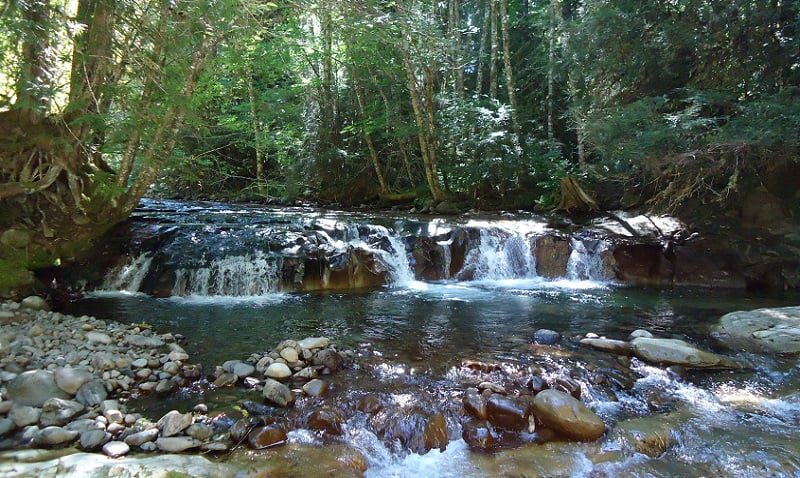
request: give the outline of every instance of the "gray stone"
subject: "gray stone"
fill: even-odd
[[[48,311],[51,309],[43,297],[35,296],[30,296],[25,298],[21,301],[21,305],[24,307],[35,310]]]
[[[106,345],[111,344],[112,338],[107,334],[101,332],[93,331],[87,333],[85,339],[90,343],[98,343]]]
[[[138,369],[147,367],[148,363],[148,360],[144,358],[140,358],[135,360],[131,363],[131,367],[136,368]]]
[[[286,379],[291,377],[292,373],[291,369],[287,365],[277,362],[270,364],[265,371],[265,376],[275,379]]]
[[[150,429],[144,430],[130,435],[125,438],[126,443],[131,446],[140,446],[145,443],[154,441],[158,438],[159,434],[159,430],[156,428],[152,428]]]
[[[86,383],[79,389],[75,397],[77,401],[87,406],[96,406],[101,404],[107,397],[108,393],[104,384],[100,380],[95,380]]]
[[[58,398],[69,399],[69,395],[58,387],[52,372],[41,370],[23,372],[12,380],[7,386],[8,398],[16,404],[37,407],[41,407],[49,398]]]
[[[709,352],[701,350],[681,340],[673,339],[637,338],[631,342],[631,347],[634,354],[641,359],[652,363],[700,368],[740,368],[739,364],[731,359]]]
[[[42,412],[43,411],[39,408],[15,404],[9,412],[9,418],[11,418],[18,427],[22,427],[38,423],[40,417]]]
[[[77,439],[79,435],[77,431],[72,431],[62,428],[54,426],[50,426],[39,431],[34,438],[34,441],[37,445],[50,446],[60,445],[73,442]]]
[[[298,344],[299,347],[311,350],[327,348],[330,343],[330,339],[323,337],[310,337],[299,341]]]
[[[579,341],[581,344],[588,345],[594,348],[608,352],[623,355],[630,355],[631,351],[630,345],[627,341],[599,338],[593,339],[589,338],[585,338]]]
[[[111,439],[111,435],[104,430],[100,429],[92,429],[81,433],[79,442],[81,449],[89,451],[95,450],[97,449],[106,443]]]
[[[191,437],[197,439],[201,441],[205,441],[209,439],[213,434],[213,428],[209,425],[202,423],[194,423],[186,429],[186,434]]]
[[[636,338],[654,338],[653,334],[646,330],[642,329],[638,329],[634,331],[629,335],[629,340],[632,340]]]
[[[5,435],[16,429],[16,425],[12,419],[8,418],[2,418],[0,421],[0,437]]]
[[[88,370],[80,368],[73,368],[63,367],[55,370],[54,375],[55,381],[58,387],[70,395],[75,395],[83,384],[92,380],[93,376]]]
[[[171,392],[177,388],[177,384],[171,380],[167,379],[164,379],[159,381],[155,388],[156,393],[165,394]]]
[[[280,356],[285,359],[289,363],[293,363],[297,362],[299,357],[297,351],[292,347],[287,347],[280,351]]]
[[[54,425],[57,426],[63,426],[85,409],[84,405],[76,401],[53,398],[48,400],[43,404],[42,411],[40,418],[40,424],[45,427]]]
[[[112,458],[118,458],[127,454],[130,450],[129,445],[124,442],[118,441],[112,441],[105,444],[102,449],[104,454]]]
[[[181,432],[190,426],[193,421],[193,417],[191,413],[182,414],[176,410],[172,410],[166,414],[157,422],[157,426],[163,437],[170,437]]]
[[[161,437],[156,440],[155,444],[160,450],[168,452],[181,452],[190,449],[199,447],[202,443],[195,439],[188,437]]]
[[[561,334],[555,331],[548,329],[539,329],[534,332],[533,338],[533,342],[537,344],[544,345],[554,345],[559,342],[561,338]]]
[[[255,371],[255,367],[252,365],[243,362],[239,362],[233,366],[232,373],[236,375],[236,376],[240,378],[244,378],[252,375]]]
[[[793,354],[800,353],[800,307],[787,307],[783,308],[767,308],[748,311],[739,311],[725,314],[713,331],[713,336],[728,347],[736,349],[744,349],[760,353]]]
[[[164,345],[164,341],[157,337],[153,337],[141,335],[135,335],[127,335],[123,338],[129,345],[137,347],[142,347],[155,348],[160,347]]]
[[[277,381],[272,379],[267,379],[264,384],[263,395],[266,400],[281,407],[285,407],[294,402],[294,396],[292,392],[288,387]]]

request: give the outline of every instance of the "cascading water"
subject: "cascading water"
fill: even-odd
[[[584,280],[602,282],[609,279],[603,261],[603,253],[607,248],[607,244],[601,241],[596,241],[593,247],[588,247],[585,241],[574,237],[571,241],[571,253],[567,265],[567,278],[571,280]]]
[[[526,235],[519,233],[507,233],[503,231],[482,229],[480,233],[480,241],[477,247],[470,250],[465,260],[465,268],[474,267],[474,280],[501,280],[519,278],[529,278],[536,277],[536,269],[534,252],[529,239]]]
[[[210,296],[261,296],[278,291],[278,280],[279,260],[259,251],[252,255],[236,256],[230,256],[214,260],[206,267],[191,269],[182,268],[176,271],[176,280],[171,295],[182,296],[187,295]]]
[[[143,253],[138,256],[129,263],[111,271],[107,276],[100,289],[110,291],[138,292],[144,279],[149,271],[153,260],[153,255],[148,253]]]

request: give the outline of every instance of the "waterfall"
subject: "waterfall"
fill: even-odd
[[[490,233],[490,230],[482,229],[480,233],[480,241],[478,246],[470,250],[465,261],[465,267],[473,266],[475,271],[474,280],[499,280],[519,278],[529,278],[536,277],[536,269],[534,252],[530,241],[526,235],[519,233]]]
[[[111,291],[115,291],[138,292],[144,279],[149,271],[153,260],[153,255],[148,253],[142,253],[130,262],[113,270],[107,274],[105,279],[101,287],[102,290]]]
[[[277,291],[279,282],[279,262],[276,258],[269,256],[260,251],[251,255],[231,256],[213,260],[205,267],[190,269],[184,268],[177,270],[175,284],[172,291],[172,295],[227,296],[261,296]]]
[[[606,251],[608,245],[602,241],[592,241],[596,243],[587,248],[586,242],[577,238],[572,238],[571,243],[571,251],[567,266],[567,278],[573,280],[585,280],[601,282],[609,279],[604,266],[602,253]]]

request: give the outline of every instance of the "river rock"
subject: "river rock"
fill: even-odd
[[[12,419],[8,418],[2,418],[0,421],[0,437],[5,435],[16,429],[16,425]]]
[[[131,367],[137,369],[146,368],[148,364],[148,360],[144,358],[140,358],[131,362]]]
[[[285,364],[279,362],[275,362],[270,365],[265,371],[265,375],[270,378],[275,379],[285,379],[291,377],[292,373],[291,369]]]
[[[292,391],[285,385],[273,379],[267,379],[264,384],[263,392],[263,396],[267,401],[282,407],[286,407],[293,403],[294,399]]]
[[[145,443],[154,441],[158,438],[159,434],[159,430],[156,428],[152,428],[144,430],[129,435],[125,438],[125,442],[130,446],[140,446]]]
[[[580,339],[581,344],[590,346],[597,349],[615,354],[628,355],[631,353],[631,348],[629,343],[625,341],[601,338],[592,339],[588,338]]]
[[[292,347],[286,347],[280,351],[280,356],[289,363],[293,363],[297,362],[299,357],[297,351]]]
[[[37,445],[48,446],[55,446],[73,442],[77,439],[79,435],[77,431],[72,431],[62,428],[54,426],[50,426],[39,431],[34,437],[34,441]]]
[[[49,371],[39,370],[34,370],[21,373],[7,385],[8,398],[16,404],[37,407],[42,407],[45,401],[51,398],[56,398],[69,399],[69,395],[57,386],[53,373]]]
[[[311,380],[316,378],[320,375],[315,366],[309,366],[311,367],[306,367],[301,370],[295,374],[293,378],[299,380]]]
[[[84,410],[84,405],[76,401],[52,398],[46,401],[43,405],[40,420],[40,424],[45,427],[53,425],[58,426],[63,426]]]
[[[462,401],[465,411],[474,417],[480,420],[487,420],[487,407],[483,398],[476,389],[468,389],[464,395]]]
[[[490,451],[497,445],[497,439],[490,425],[484,421],[471,421],[464,424],[462,431],[462,437],[472,450],[481,451],[485,452]]]
[[[654,338],[653,334],[646,330],[642,329],[637,329],[630,333],[629,338],[628,336],[629,340],[632,340],[638,338]]]
[[[100,429],[89,429],[80,434],[80,439],[79,443],[81,449],[89,451],[95,450],[103,445],[111,439],[111,435],[104,430]]]
[[[181,432],[190,426],[193,421],[193,415],[190,413],[182,414],[176,410],[172,410],[166,414],[157,422],[157,426],[163,437],[170,437]]]
[[[534,416],[547,427],[569,438],[581,441],[593,441],[601,437],[605,431],[605,425],[601,418],[589,409],[580,401],[565,393],[551,389],[542,391],[534,397],[533,408]]]
[[[48,311],[51,309],[43,297],[35,296],[30,296],[25,298],[21,301],[21,305],[24,307],[35,310]]]
[[[273,424],[269,425],[257,427],[248,435],[248,443],[251,448],[256,449],[263,449],[281,445],[287,442],[287,436],[283,427],[277,424]]]
[[[188,437],[161,437],[156,440],[155,444],[160,450],[173,453],[180,452],[190,449],[199,447],[202,443],[195,439]]]
[[[343,359],[339,353],[332,349],[322,349],[314,355],[313,362],[316,365],[321,365],[327,367],[331,372],[335,372],[341,368],[343,364]]]
[[[61,367],[55,370],[54,375],[55,381],[58,387],[70,395],[75,395],[83,384],[92,380],[93,376],[87,369]]]
[[[326,408],[321,408],[312,412],[307,419],[306,423],[308,428],[314,430],[323,431],[332,435],[342,435],[342,426],[344,422],[343,416],[337,410]]]
[[[98,343],[106,345],[111,344],[112,340],[109,335],[104,333],[95,331],[91,331],[86,334],[85,338],[87,342],[92,343]]]
[[[738,364],[728,358],[709,352],[701,350],[681,340],[675,339],[645,338],[636,338],[631,343],[631,348],[635,355],[643,360],[654,363],[670,365],[680,365],[688,367],[705,368],[737,368]]]
[[[138,347],[155,348],[160,347],[164,345],[164,341],[157,337],[146,336],[142,335],[137,335],[131,334],[124,337],[125,342],[132,346]]]
[[[125,442],[119,441],[112,441],[105,444],[102,449],[103,453],[108,456],[112,458],[118,458],[125,455],[130,451],[130,447]]]
[[[82,385],[75,396],[75,400],[87,406],[96,406],[101,404],[108,396],[108,392],[102,381],[97,380],[93,380]]]
[[[328,391],[329,387],[328,382],[318,379],[314,379],[305,384],[302,388],[305,393],[310,396],[315,397],[319,397],[325,395]]]
[[[9,413],[9,419],[10,417],[19,428],[38,423],[40,417],[42,412],[40,408],[26,406],[22,405],[14,404]]]
[[[767,308],[748,311],[739,311],[725,314],[713,331],[713,336],[727,346],[733,348],[743,348],[747,350],[764,353],[791,354],[800,353],[800,307],[786,307],[782,308]]]
[[[240,378],[245,378],[251,376],[255,371],[255,367],[247,363],[242,362],[238,362],[233,366],[232,373],[236,376]]]
[[[304,349],[308,349],[313,351],[319,349],[323,349],[327,347],[330,343],[329,339],[324,337],[310,337],[299,341],[298,346]]]
[[[204,423],[194,423],[186,429],[186,434],[191,437],[197,439],[201,441],[205,441],[211,438],[213,434],[213,429],[211,426]]]
[[[561,338],[561,334],[555,331],[548,329],[539,329],[534,332],[533,339],[533,343],[541,345],[554,345],[558,343]]]
[[[498,427],[510,430],[522,430],[529,427],[530,408],[528,403],[524,403],[521,399],[508,398],[498,394],[493,394],[486,399],[486,411],[489,422]]]

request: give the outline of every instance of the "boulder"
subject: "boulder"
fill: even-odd
[[[487,406],[483,398],[476,389],[468,389],[463,396],[462,403],[466,412],[479,420],[486,420],[488,415]]]
[[[160,450],[173,453],[181,452],[190,449],[199,447],[202,443],[195,439],[188,437],[161,437],[156,440],[155,444]]]
[[[550,279],[566,276],[568,263],[570,254],[570,244],[567,238],[551,235],[545,235],[537,238],[535,247],[536,265],[537,272],[539,276]]]
[[[0,437],[4,436],[12,431],[16,428],[16,425],[12,419],[8,418],[0,419]]]
[[[645,338],[635,338],[631,343],[631,347],[634,354],[641,359],[653,363],[700,368],[738,368],[739,364],[728,358],[709,352],[701,350],[681,340],[675,339]]]
[[[93,376],[87,369],[62,367],[55,370],[54,374],[55,382],[60,389],[71,395],[75,395],[83,384],[92,380]]]
[[[291,390],[285,385],[273,379],[267,379],[264,384],[263,393],[263,397],[269,402],[282,407],[286,407],[294,402],[294,396]]]
[[[341,368],[343,364],[343,359],[339,353],[331,348],[321,350],[314,355],[313,361],[314,365],[321,365],[327,367],[331,372],[335,372]]]
[[[9,418],[11,418],[18,427],[22,427],[38,423],[40,417],[42,412],[41,408],[31,407],[22,405],[14,404],[9,413]]]
[[[631,351],[630,345],[627,341],[599,338],[585,338],[580,340],[581,344],[590,346],[597,349],[608,352],[621,355],[630,355]]]
[[[178,434],[190,426],[193,422],[193,415],[190,413],[182,414],[176,410],[172,410],[163,416],[157,423],[157,427],[161,432],[161,436],[166,437],[170,437]]]
[[[248,443],[251,448],[256,449],[261,449],[268,448],[285,444],[287,441],[287,436],[283,427],[277,424],[272,424],[270,425],[256,427],[248,436]]]
[[[52,398],[46,401],[43,405],[40,420],[40,424],[45,427],[54,425],[57,426],[62,426],[68,423],[72,418],[76,416],[84,410],[84,405],[76,401]]]
[[[509,430],[521,430],[528,429],[530,425],[529,419],[530,415],[530,408],[528,403],[523,402],[523,400],[502,396],[498,394],[493,394],[486,399],[486,406],[487,418],[492,425]]]
[[[497,445],[497,437],[489,424],[484,421],[469,421],[463,425],[462,432],[462,436],[465,441],[472,450],[481,451],[485,452],[490,451]]]
[[[533,412],[537,420],[549,428],[569,438],[581,441],[593,441],[601,437],[605,431],[605,425],[601,418],[589,409],[580,401],[565,393],[551,389],[542,391],[534,397]]]
[[[104,430],[95,428],[83,432],[80,436],[80,448],[89,451],[95,450],[103,445],[111,439],[111,436]]]
[[[39,431],[34,437],[34,441],[37,445],[46,446],[53,446],[66,444],[75,441],[78,437],[79,433],[76,431],[66,430],[66,429],[54,426],[50,426]]]
[[[286,347],[280,351],[280,356],[289,363],[294,363],[298,361],[299,356],[297,351],[292,347]]]
[[[186,435],[201,441],[205,441],[211,438],[213,434],[213,429],[210,425],[203,423],[194,423],[186,429]]]
[[[48,399],[53,398],[70,399],[69,395],[57,386],[53,372],[41,370],[33,370],[22,373],[12,380],[7,386],[8,398],[16,404],[40,408]]]
[[[322,408],[314,411],[308,416],[306,423],[308,428],[314,430],[323,431],[332,435],[342,435],[342,426],[344,422],[344,417],[336,410],[328,408]]]
[[[292,373],[291,369],[286,365],[282,363],[278,362],[273,362],[265,371],[265,375],[270,378],[275,379],[286,379],[291,377]]]
[[[327,394],[329,387],[327,382],[323,380],[318,379],[314,379],[302,386],[303,391],[308,395],[314,397],[320,397]]]
[[[130,447],[125,442],[119,441],[112,441],[105,444],[102,448],[103,453],[108,456],[112,458],[117,458],[126,455],[130,451]]]
[[[235,364],[232,369],[232,373],[236,376],[240,378],[244,378],[252,375],[255,371],[255,366],[242,362],[238,362],[240,363]]]
[[[21,301],[21,305],[24,307],[35,310],[48,311],[51,309],[43,297],[35,296],[30,296],[25,298]]]
[[[561,338],[561,334],[555,331],[548,329],[540,329],[535,331],[533,337],[533,343],[541,345],[554,345],[558,343]]]
[[[329,339],[322,337],[309,337],[301,340],[297,343],[299,347],[306,349],[312,350],[323,349],[327,347],[330,343]]]
[[[714,337],[728,347],[736,349],[744,349],[756,352],[782,354],[800,354],[800,307],[786,307],[784,308],[766,308],[748,311],[736,311],[724,315],[712,333]]]
[[[87,406],[98,406],[107,398],[108,392],[102,381],[97,380],[93,380],[82,385],[75,396],[75,400]]]
[[[140,446],[145,443],[154,441],[158,438],[159,434],[159,430],[156,428],[151,428],[129,435],[125,438],[125,442],[130,446]]]

